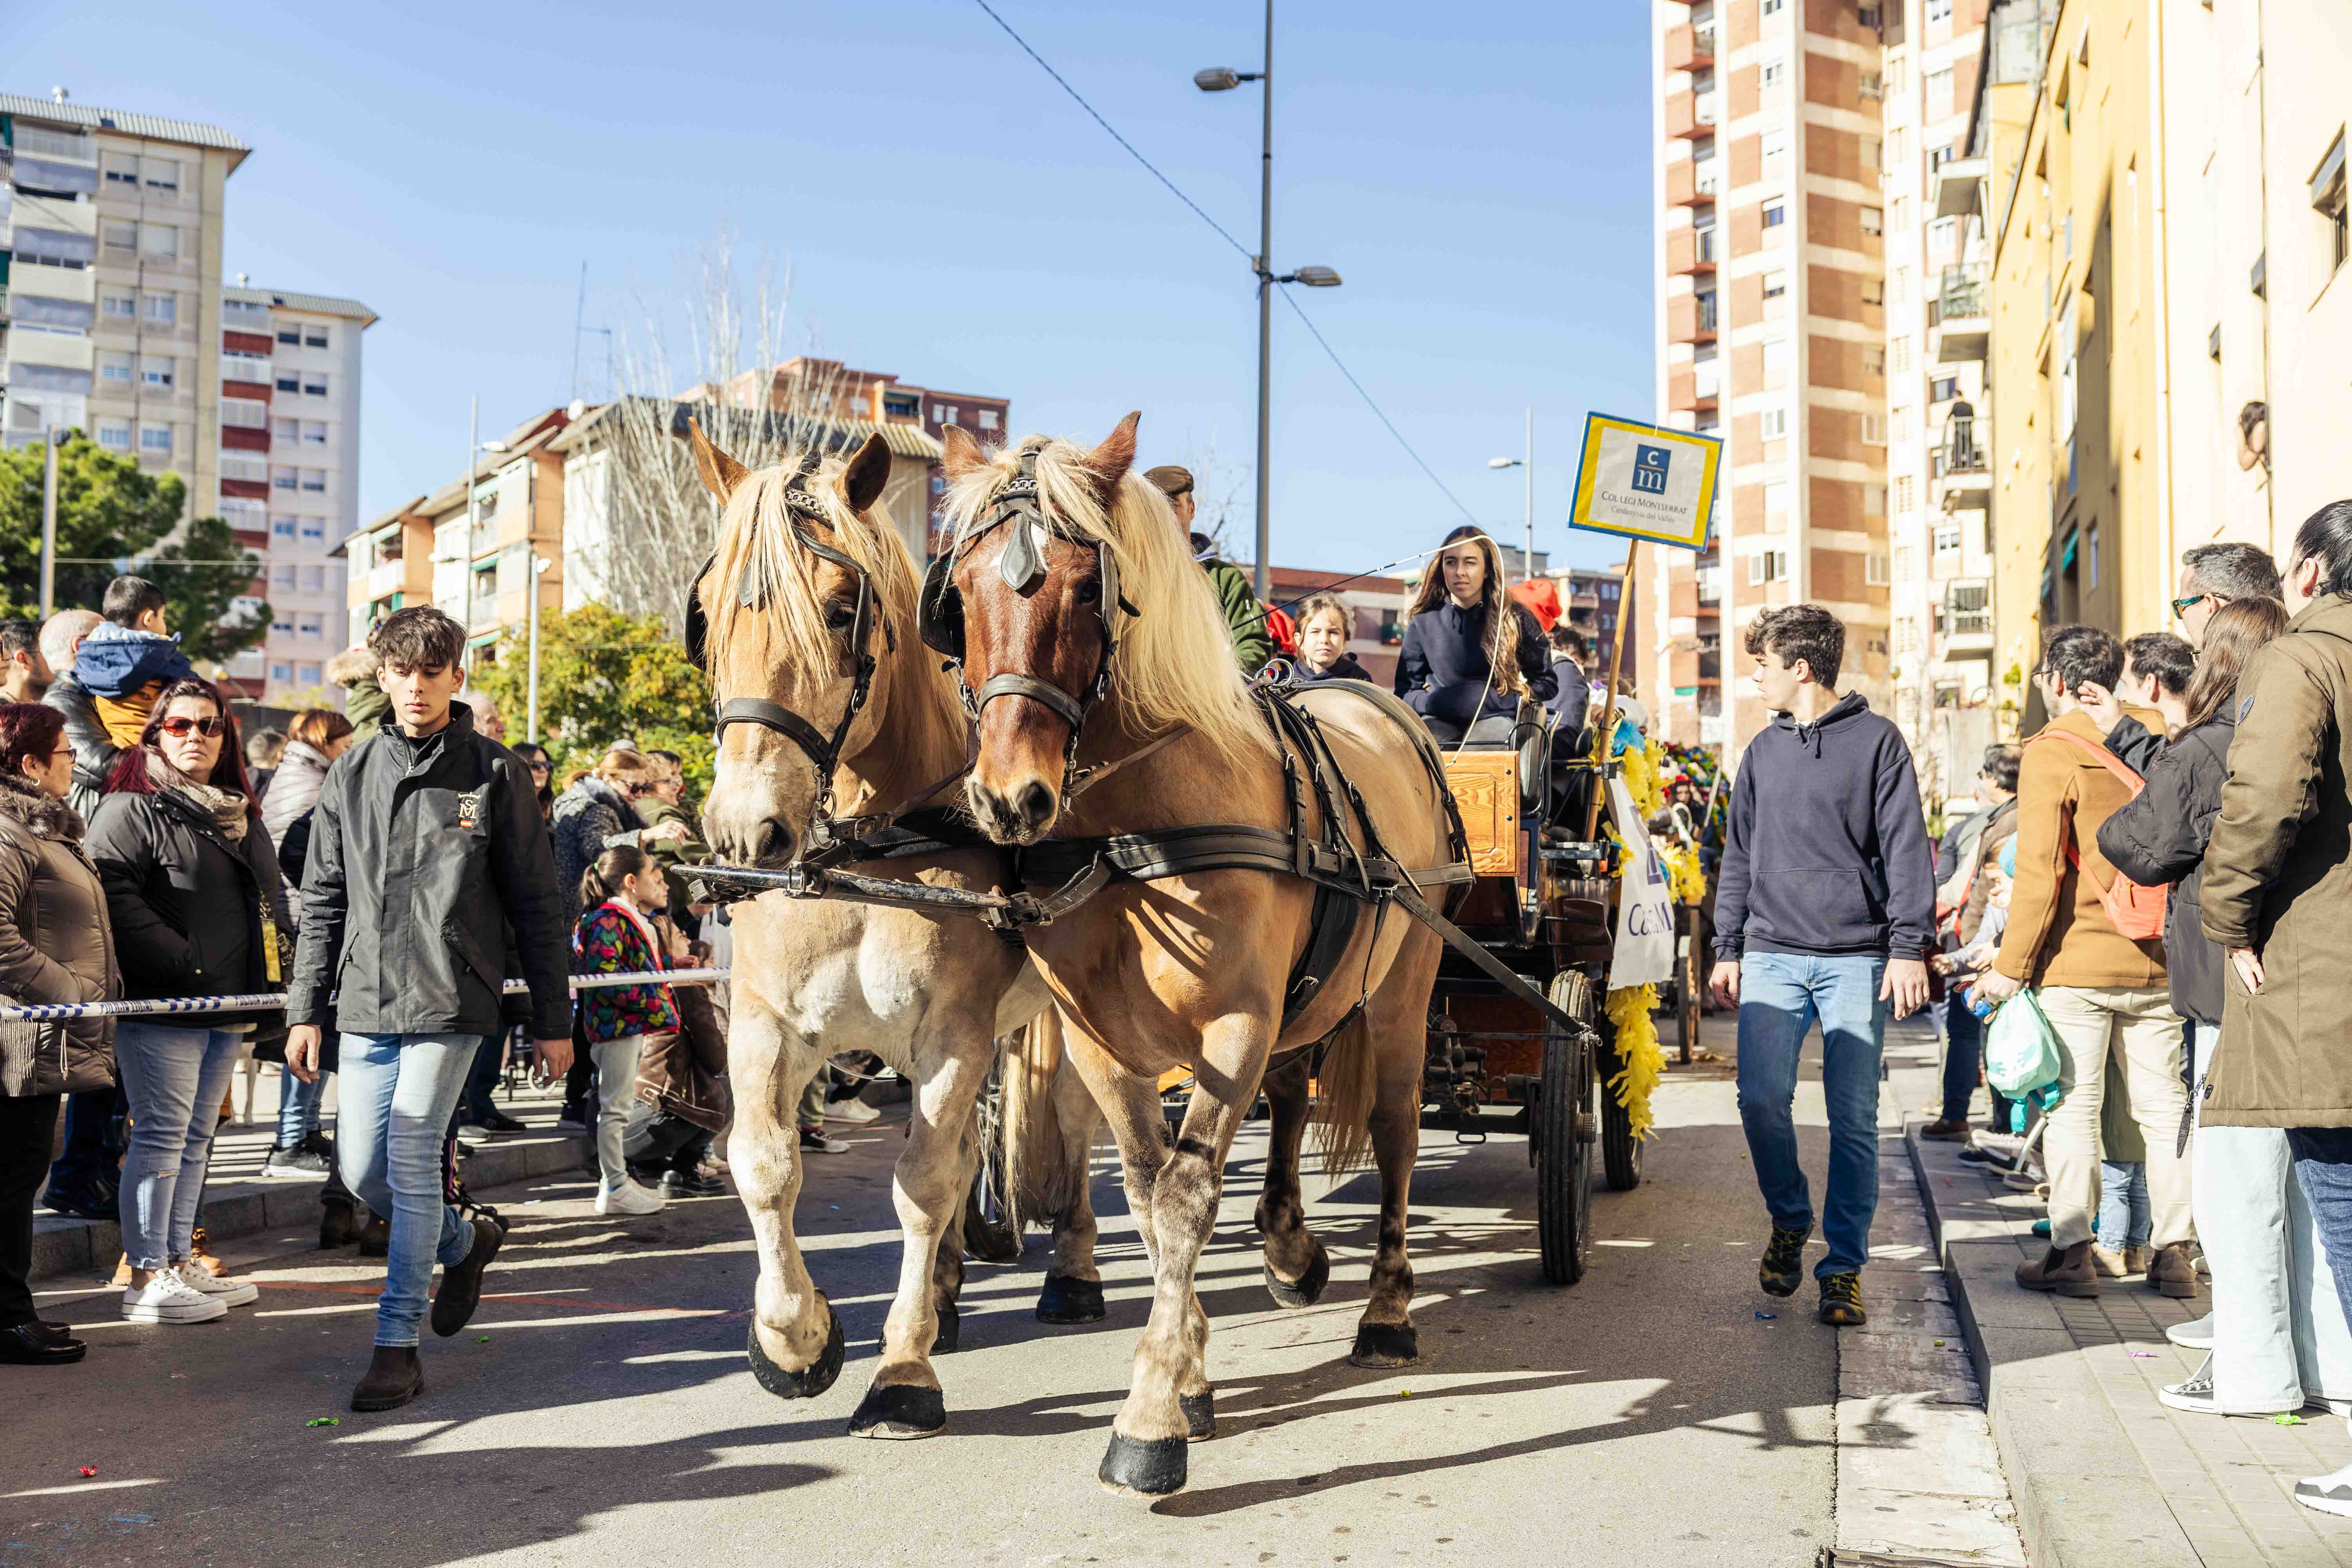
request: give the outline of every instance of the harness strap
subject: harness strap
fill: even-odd
[[[829,774],[838,763],[834,742],[799,715],[772,701],[763,699],[740,698],[725,700],[719,707],[714,738],[722,738],[727,728],[734,724],[752,724],[782,733],[800,746],[823,774]]]
[[[1004,672],[990,679],[978,691],[972,709],[975,719],[996,698],[1008,695],[1026,698],[1045,705],[1066,721],[1074,738],[1085,721],[1086,709],[1079,700],[1052,683],[1024,674]]]

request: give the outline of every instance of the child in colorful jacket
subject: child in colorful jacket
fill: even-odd
[[[635,1183],[628,1173],[623,1144],[640,1057],[647,1037],[677,1030],[681,1025],[675,997],[667,984],[583,989],[577,998],[583,1033],[596,1068],[599,1112],[594,1134],[602,1179],[595,1206],[598,1215],[650,1215],[664,1206],[662,1195]],[[643,973],[668,968],[654,921],[667,910],[668,890],[661,865],[640,847],[620,846],[606,849],[584,872],[579,890],[583,911],[572,936],[572,968],[576,973]]]

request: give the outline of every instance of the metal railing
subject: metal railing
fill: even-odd
[[[0,1023],[57,1021],[81,1018],[194,1015],[283,1009],[288,1000],[283,993],[266,993],[203,997],[162,998],[75,1004],[0,1005]],[[732,972],[726,969],[704,968],[572,975],[568,977],[572,992],[613,986],[659,984],[708,984],[726,982]],[[505,995],[529,994],[528,982],[514,978],[503,984]]]
[[[1936,471],[1938,478],[1955,474],[1975,474],[1987,472],[1987,453],[1975,437],[1973,416],[1956,415],[1946,419],[1943,440],[1936,454]]]
[[[1987,279],[1986,268],[1981,265],[1962,265],[1947,266],[1943,271],[1937,294],[1934,303],[1936,322],[1958,318],[1982,318],[1986,313],[1985,293]]]

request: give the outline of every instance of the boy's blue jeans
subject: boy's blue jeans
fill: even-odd
[[[1887,960],[1875,954],[1821,956],[1756,952],[1741,961],[1738,1077],[1739,1110],[1759,1188],[1776,1226],[1809,1231],[1815,1216],[1800,1159],[1792,1113],[1801,1047],[1817,1020],[1823,1037],[1822,1081],[1831,1134],[1822,1228],[1829,1250],[1814,1270],[1817,1278],[1860,1270],[1866,1260],[1877,1193],[1879,1065],[1888,1005],[1878,998]]]
[[[478,1035],[341,1034],[338,1160],[345,1184],[377,1214],[388,1216],[390,1232],[385,1287],[379,1300],[377,1346],[415,1346],[436,1262],[449,1266],[464,1259],[472,1246],[474,1228],[444,1199],[442,1157],[444,1137],[481,1042]]]

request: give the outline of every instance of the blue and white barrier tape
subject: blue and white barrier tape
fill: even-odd
[[[0,1023],[56,1021],[92,1017],[129,1017],[283,1009],[287,1003],[284,994],[252,994],[235,995],[129,1000],[81,1004],[0,1005]],[[667,971],[570,975],[572,991],[626,985],[658,984],[703,984],[725,982],[730,972],[725,969],[707,968]],[[528,994],[528,982],[510,978],[502,987],[506,994]]]

